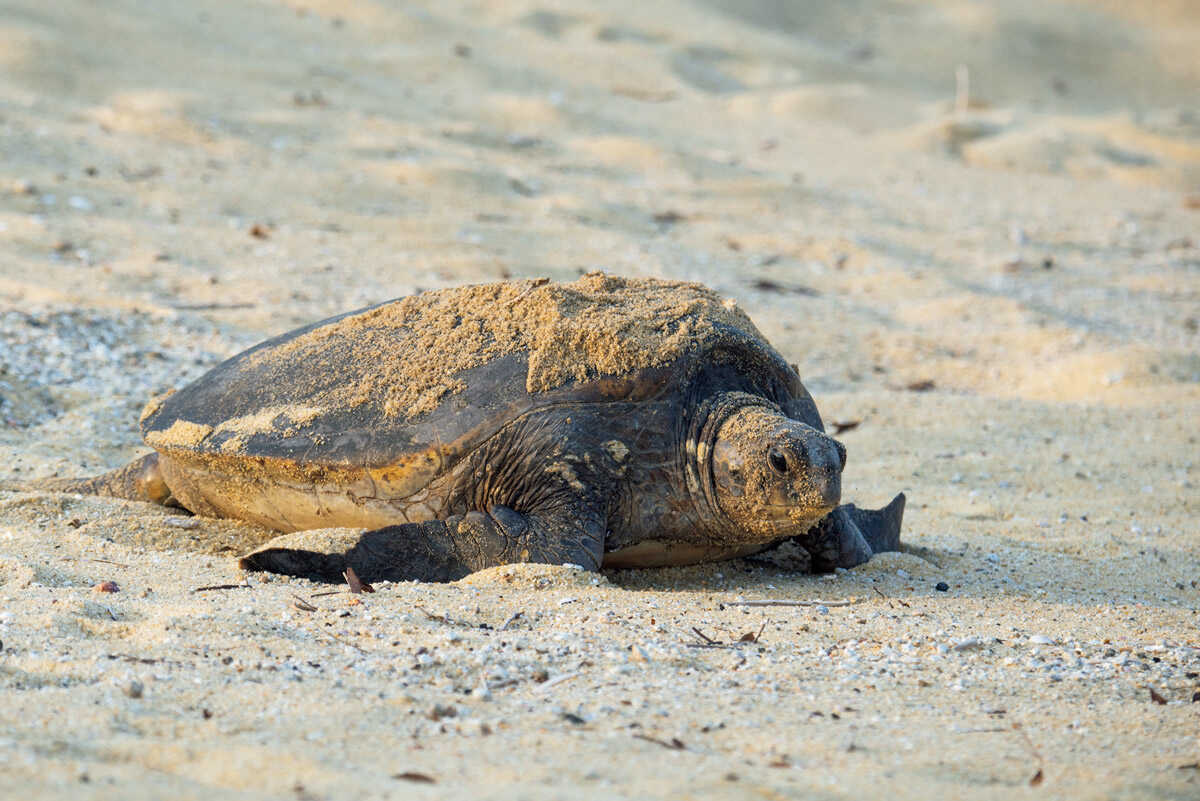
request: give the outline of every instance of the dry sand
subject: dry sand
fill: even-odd
[[[195,590],[244,580],[233,559],[265,532],[114,500],[0,491],[0,796],[11,798],[1151,798],[1200,798],[1200,534],[1196,463],[1200,392],[1200,16],[1190,0],[1147,2],[585,2],[433,4],[427,9],[370,2],[50,3],[12,0],[0,18],[0,478],[87,474],[142,454],[135,421],[144,402],[260,339],[314,319],[422,289],[511,277],[568,280],[587,270],[701,281],[734,298],[804,377],[828,421],[849,422],[846,498],[873,506],[907,491],[906,551],[827,578],[743,560],[691,569],[580,574],[563,567],[503,567],[450,586],[390,584],[365,597],[253,574],[246,589]],[[737,606],[738,599],[827,600],[823,606]]]

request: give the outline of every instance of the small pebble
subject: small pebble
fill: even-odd
[[[1029,637],[1029,641],[1032,643],[1042,645],[1051,645],[1056,642],[1049,636],[1041,634],[1034,634]]]
[[[977,637],[969,637],[958,642],[952,646],[952,650],[959,651],[963,651],[981,647],[984,645],[983,640]]]
[[[124,690],[124,692],[128,697],[136,699],[142,697],[144,692],[144,685],[139,681],[133,679]]]
[[[95,585],[93,589],[97,592],[106,593],[115,593],[120,590],[119,586],[113,581],[105,581]]]
[[[945,581],[939,582],[935,585],[935,590],[942,592],[946,592],[949,590],[949,586]]]

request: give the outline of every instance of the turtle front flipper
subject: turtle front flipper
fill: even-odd
[[[877,510],[861,509],[853,504],[839,506],[805,534],[796,539],[810,554],[813,573],[831,572],[835,567],[850,568],[867,562],[874,553],[900,550],[900,534],[906,497],[901,492],[886,507]]]
[[[487,513],[475,511],[443,520],[401,524],[362,532],[329,530],[299,532],[279,537],[239,561],[243,569],[281,573],[334,582],[341,581],[348,566],[364,581],[406,581],[446,582],[457,580],[473,572],[496,565],[525,562],[554,564],[575,563],[593,571],[600,567],[604,531],[597,515],[583,508],[555,510],[554,514],[522,514],[503,506],[492,506]]]

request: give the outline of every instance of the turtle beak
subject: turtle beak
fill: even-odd
[[[840,503],[841,487],[841,476],[846,460],[846,449],[841,443],[814,429],[806,427],[806,431],[787,442],[777,445],[773,451],[782,457],[782,463],[773,455],[768,457],[773,464],[786,465],[792,484],[788,494],[790,502],[825,507],[831,510]]]

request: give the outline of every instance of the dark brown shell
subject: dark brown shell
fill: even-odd
[[[343,352],[347,343],[321,332],[337,330],[335,324],[359,311],[321,321],[266,341],[222,363],[191,384],[148,406],[140,421],[146,443],[178,462],[230,470],[285,475],[292,485],[310,480],[351,482],[367,477],[396,498],[418,491],[510,421],[533,410],[556,404],[614,400],[637,401],[676,392],[687,403],[683,390],[707,365],[723,364],[716,381],[729,379],[735,389],[760,391],[782,405],[793,416],[820,427],[815,407],[795,373],[748,321],[744,327],[711,322],[708,333],[668,364],[641,368],[620,374],[596,374],[536,393],[527,390],[528,353],[506,353],[457,374],[462,390],[442,396],[435,408],[411,419],[390,412],[379,398],[367,397],[339,406],[319,405],[315,400],[354,383],[373,385],[390,370],[385,357],[314,370],[313,364],[329,364],[331,360],[320,358],[325,340],[330,351]],[[289,345],[303,335],[313,344],[301,352]]]

